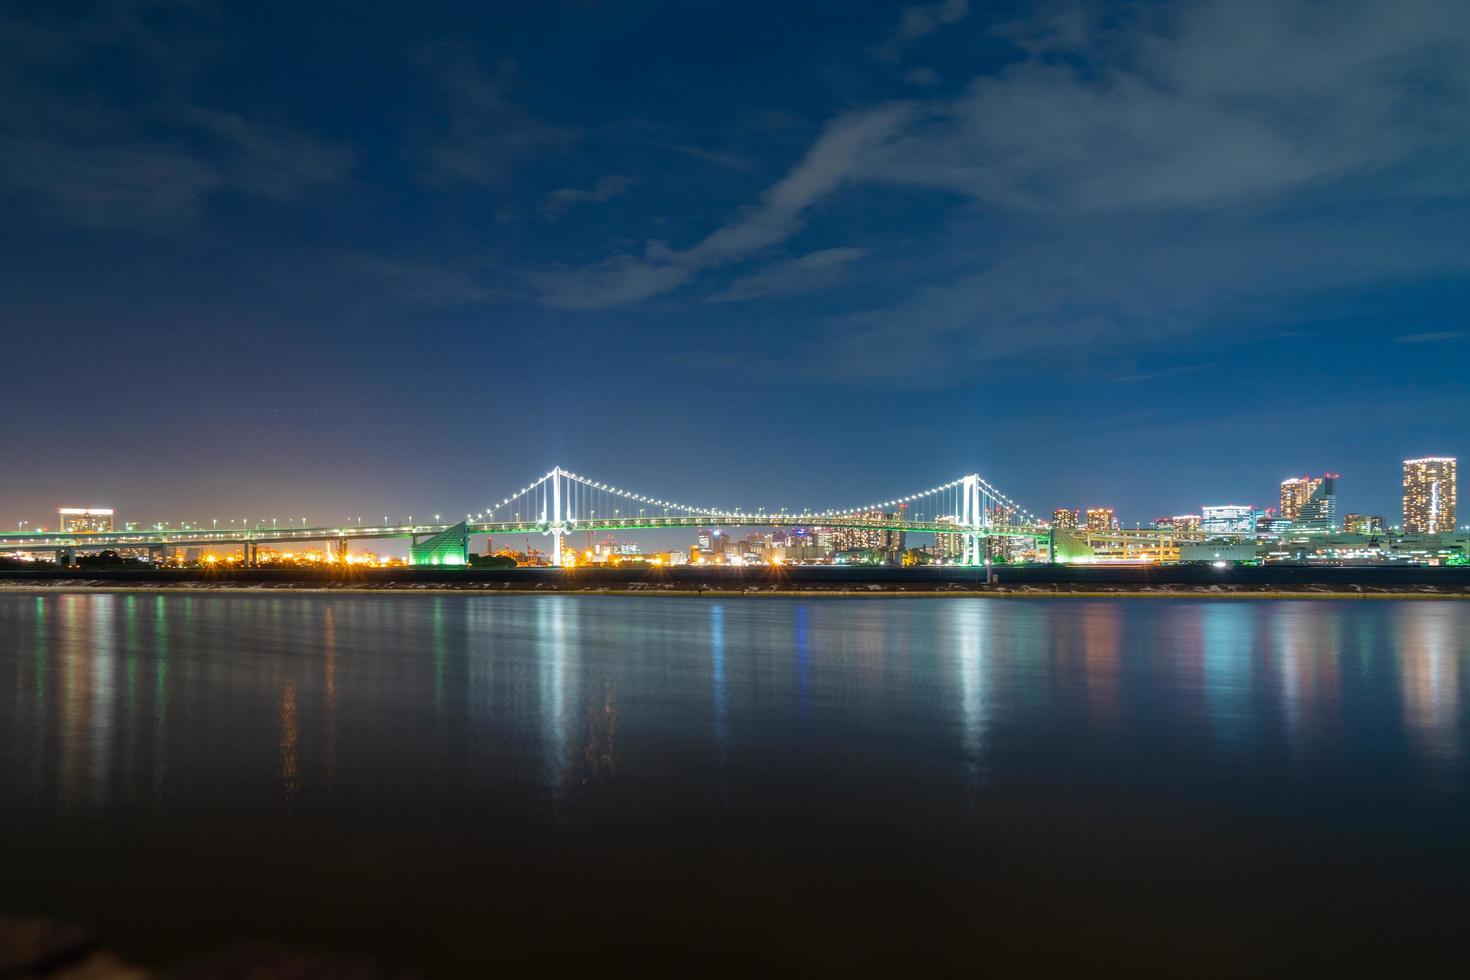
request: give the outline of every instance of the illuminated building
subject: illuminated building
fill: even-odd
[[[1321,479],[1303,476],[1288,479],[1281,482],[1280,489],[1280,516],[1288,521],[1296,520],[1301,509],[1311,497],[1314,490],[1321,481]]]
[[[1211,535],[1238,535],[1253,536],[1255,532],[1256,514],[1253,507],[1245,505],[1219,505],[1202,507],[1200,529],[1203,533]]]
[[[1053,511],[1053,526],[1059,529],[1066,529],[1070,530],[1079,528],[1081,517],[1080,513],[1077,509],[1059,508]]]
[[[1255,520],[1255,530],[1257,538],[1279,540],[1287,535],[1293,528],[1295,522],[1274,515],[1269,511],[1264,514],[1258,515]]]
[[[964,554],[964,533],[936,533],[935,538],[935,555],[940,561],[951,563],[960,561]],[[947,515],[939,518],[938,523],[946,525],[959,525],[959,518],[952,515]]]
[[[1380,515],[1366,515],[1353,513],[1345,515],[1342,524],[1342,530],[1349,534],[1382,534],[1386,528],[1386,519]]]
[[[1307,500],[1301,505],[1293,521],[1293,528],[1323,531],[1333,529],[1337,526],[1337,514],[1335,486],[1338,474],[1325,474],[1320,478],[1316,479]]]
[[[1280,518],[1290,521],[1293,530],[1328,530],[1336,527],[1336,503],[1335,484],[1338,474],[1325,474],[1321,477],[1297,477],[1282,481],[1280,492]]]
[[[109,508],[59,508],[60,531],[88,533],[110,532],[114,531],[114,510]]]
[[[1403,531],[1412,534],[1430,534],[1454,531],[1456,519],[1456,459],[1449,457],[1430,457],[1403,461]]]
[[[1201,518],[1197,515],[1178,515],[1170,517],[1158,517],[1152,523],[1154,530],[1170,530],[1181,533],[1195,533],[1199,531]]]
[[[832,547],[834,551],[870,551],[887,550],[888,531],[881,528],[838,528],[833,530]],[[880,521],[889,516],[880,511],[875,510],[852,515],[863,520]]]
[[[1117,527],[1114,509],[1106,506],[1105,508],[1088,508],[1086,512],[1086,527],[1088,531],[1107,531]]]

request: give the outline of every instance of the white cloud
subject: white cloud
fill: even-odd
[[[1310,4],[1257,0],[1215,0],[1168,13],[1152,13],[1091,47],[1080,63],[1031,59],[974,82],[965,97],[934,108],[921,125],[878,148],[864,162],[864,178],[946,189],[1005,206],[1061,210],[1217,206],[1330,181],[1387,171],[1418,153],[1450,150],[1459,158],[1446,161],[1464,173],[1467,103],[1470,99],[1470,18],[1455,0],[1408,0],[1390,7],[1370,2],[1339,2],[1328,17]]]
[[[642,257],[617,256],[591,266],[552,270],[535,277],[533,281],[549,304],[567,308],[599,308],[642,299],[671,291],[689,282],[702,271],[741,261],[788,238],[800,228],[808,207],[847,183],[857,160],[896,131],[907,120],[910,110],[906,104],[892,104],[832,121],[796,168],[762,195],[761,201],[687,250],[676,251],[660,243],[648,243]]]
[[[828,288],[843,277],[846,266],[870,254],[866,248],[840,247],[815,251],[797,258],[774,264],[761,271],[734,281],[721,291],[707,298],[706,302],[725,303],[818,291]]]
[[[1412,334],[1402,335],[1395,338],[1397,343],[1407,344],[1440,343],[1468,339],[1470,335],[1463,331],[1433,331]]]
[[[548,218],[555,219],[571,206],[587,203],[603,203],[622,195],[633,186],[634,181],[627,178],[615,176],[603,176],[590,188],[578,188],[568,187],[555,190],[548,195],[543,205],[543,210]]]
[[[436,51],[434,68],[447,97],[448,132],[426,151],[434,176],[491,185],[504,179],[513,168],[529,157],[567,148],[579,137],[573,129],[550,124],[527,113],[510,98],[518,68],[512,59],[503,60],[492,77],[485,74],[467,50]]]
[[[881,60],[890,61],[899,59],[909,45],[943,27],[963,20],[969,13],[969,0],[940,0],[935,3],[904,7],[900,11],[899,23],[890,37],[873,49],[873,55]]]

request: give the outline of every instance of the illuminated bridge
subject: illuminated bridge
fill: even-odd
[[[387,523],[377,526],[200,528],[163,526],[107,532],[0,532],[0,552],[55,551],[62,562],[72,565],[77,550],[144,549],[161,556],[178,547],[241,546],[246,564],[253,564],[258,544],[324,542],[344,561],[351,542],[380,539],[408,539],[413,564],[466,564],[471,535],[538,534],[548,536],[553,563],[562,566],[564,537],[575,532],[627,531],[701,527],[803,527],[928,533],[950,536],[961,564],[980,564],[987,538],[1028,538],[1050,554],[1049,530],[1032,515],[975,473],[927,490],[861,506],[814,509],[747,509],[677,503],[602,483],[558,467],[494,505],[455,523]]]

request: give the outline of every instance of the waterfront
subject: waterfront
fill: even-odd
[[[0,594],[1,908],[93,923],[134,960],[164,965],[245,939],[371,955],[445,974],[560,967],[656,972],[895,968],[939,957],[997,970],[1126,966],[1134,972],[1426,969],[1454,962],[1470,897],[1470,608],[1459,602],[1016,600],[591,599],[572,596],[140,594]]]

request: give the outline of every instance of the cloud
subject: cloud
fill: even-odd
[[[869,255],[867,248],[841,247],[816,251],[794,259],[777,263],[757,273],[735,280],[724,289],[705,300],[711,303],[725,303],[819,291],[828,288],[843,277],[846,266]]]
[[[1407,0],[1391,9],[1369,1],[1337,4],[1330,19],[1314,15],[1309,5],[1268,0],[1216,1],[1138,15],[1134,23],[1064,63],[1035,57],[974,81],[964,97],[938,107],[910,132],[879,147],[864,165],[865,178],[945,189],[1000,205],[1051,210],[1209,207],[1313,188],[1327,182],[1389,172],[1415,156],[1443,153],[1443,165],[1465,176],[1465,122],[1470,91],[1470,18],[1455,0]]]
[[[48,209],[75,223],[100,226],[130,226],[173,223],[195,217],[209,196],[221,188],[224,179],[216,166],[184,147],[139,139],[115,140],[106,145],[89,144],[83,140],[0,137],[0,190],[25,195],[32,206]]]
[[[718,151],[687,144],[663,143],[653,143],[652,145],[668,151],[681,154],[701,161],[738,171],[751,171],[757,168],[755,162],[745,155],[727,151]]]
[[[908,118],[909,106],[898,103],[836,119],[828,125],[798,166],[762,195],[761,201],[686,250],[676,251],[659,242],[648,243],[641,257],[617,256],[590,266],[550,270],[533,277],[533,285],[540,289],[546,302],[556,307],[588,309],[599,308],[644,299],[679,288],[703,271],[736,263],[788,238],[800,228],[807,208],[848,182],[858,158],[891,135]]]
[[[341,178],[353,167],[354,155],[349,149],[283,130],[251,123],[237,114],[186,106],[178,112],[200,132],[211,138],[219,152],[219,167],[223,186],[275,200],[290,200],[314,184],[329,182]]]
[[[1468,339],[1470,335],[1463,331],[1434,331],[1397,336],[1396,342],[1403,344],[1439,343]]]
[[[1209,369],[1214,365],[1206,363],[1166,368],[1148,372],[1142,372],[1114,377],[1113,382],[1121,384],[1135,384],[1199,373]]]
[[[886,40],[871,50],[874,56],[883,61],[894,61],[900,58],[909,45],[943,27],[963,20],[969,13],[969,0],[941,0],[937,3],[909,6],[901,9],[898,26]]]
[[[933,68],[927,67],[914,67],[900,74],[903,80],[918,86],[930,86],[938,84],[939,76]]]
[[[15,93],[0,106],[0,193],[14,193],[28,206],[80,224],[104,227],[168,226],[196,218],[215,196],[229,192],[278,201],[296,199],[314,186],[339,179],[352,169],[354,156],[350,148],[191,102],[185,95],[190,80],[185,66],[193,63],[191,34],[170,19],[181,15],[188,19],[206,13],[185,2],[135,2],[106,3],[76,18],[47,17],[42,9],[32,18],[0,18],[0,81]],[[168,99],[112,104],[105,95],[76,92],[70,81],[75,68],[105,50],[110,62],[165,75],[178,95]]]
[[[1200,344],[1230,344],[1242,339],[1242,321],[1273,325],[1294,320],[1295,304],[1361,287],[1364,282],[1387,283],[1470,273],[1470,254],[1454,246],[1462,236],[1463,209],[1432,216],[1422,210],[1406,211],[1392,200],[1374,208],[1242,222],[1231,212],[1204,215],[1061,216],[1042,222],[1024,214],[998,224],[992,216],[959,226],[956,235],[987,236],[999,243],[950,260],[966,270],[943,275],[896,302],[833,317],[808,341],[823,372],[834,379],[940,383],[962,378],[984,364],[1039,355],[1084,364],[1101,350],[1177,345],[1183,336],[1218,329]]]
[[[549,219],[556,219],[569,208],[577,204],[588,203],[602,203],[622,195],[633,185],[634,181],[627,178],[614,176],[601,177],[591,188],[562,188],[549,193],[543,205],[543,211]]]
[[[512,59],[502,60],[493,76],[486,75],[467,50],[452,49],[434,52],[436,73],[446,96],[447,132],[427,150],[432,176],[492,185],[505,179],[513,169],[528,158],[563,150],[577,141],[579,135],[575,130],[547,123],[527,113],[511,100],[518,68]]]
[[[76,223],[100,226],[166,225],[195,218],[214,195],[231,192],[278,201],[294,199],[316,184],[337,180],[353,167],[351,150],[286,131],[252,124],[238,115],[185,106],[161,111],[126,122],[116,129],[62,128],[55,132],[0,136],[0,189],[25,194]],[[149,135],[149,129],[170,129],[174,138]]]
[[[1079,356],[1113,344],[1171,343],[1216,324],[1230,337],[1256,322],[1286,328],[1294,305],[1369,285],[1470,272],[1462,235],[1470,193],[1470,16],[1456,0],[1405,0],[1391,9],[1366,0],[1335,3],[1330,19],[1307,0],[1205,0],[1186,6],[1139,5],[1100,32],[1087,18],[1068,15],[1005,28],[1024,57],[971,83],[960,96],[851,110],[830,122],[801,163],[751,207],[684,251],[657,242],[589,266],[549,271],[535,280],[550,305],[587,309],[633,302],[678,289],[703,273],[747,260],[801,231],[814,204],[856,184],[927,192],[915,214],[950,227],[947,245],[934,250],[920,284],[868,309],[833,315],[807,338],[830,377],[951,380],[997,360],[1053,353]],[[772,284],[760,271],[731,283],[709,300],[731,302]],[[795,272],[782,264],[767,270],[775,278]]]

